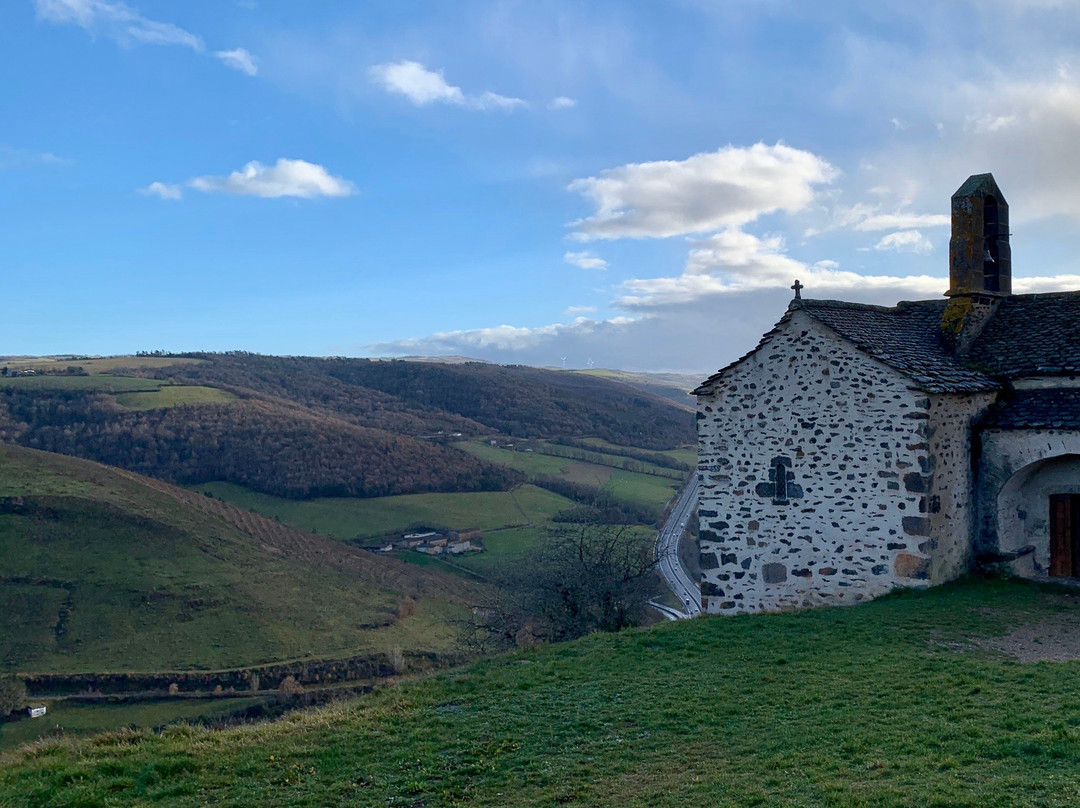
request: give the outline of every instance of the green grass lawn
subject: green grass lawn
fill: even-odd
[[[80,703],[58,700],[32,700],[32,704],[46,704],[48,709],[47,715],[38,719],[27,719],[0,724],[0,752],[44,737],[94,735],[127,727],[151,729],[180,721],[212,720],[243,710],[265,700],[265,697],[239,697],[233,698],[166,700],[137,703]]]
[[[325,498],[306,501],[288,500],[258,493],[227,483],[209,483],[195,486],[194,490],[211,492],[214,496],[231,503],[306,529],[343,539],[383,536],[402,531],[410,525],[418,523],[455,529],[477,527],[485,530],[547,522],[555,512],[572,506],[570,500],[531,485],[521,486],[511,492],[486,492],[439,494],[418,494],[366,499],[348,498]]]
[[[1022,663],[978,644],[1028,622],[1080,620],[1080,606],[1072,593],[1017,583],[979,581],[889,597],[863,606],[774,615],[698,619],[513,653],[337,705],[305,711],[273,723],[218,731],[187,727],[88,741],[66,741],[7,756],[0,768],[0,804],[7,806],[288,806],[377,805],[441,806],[656,806],[1074,806],[1080,798],[1080,661]]]
[[[120,394],[115,397],[117,402],[126,409],[141,410],[158,409],[184,405],[228,403],[237,399],[234,394],[220,389],[200,386],[168,385],[152,392],[135,392]]]

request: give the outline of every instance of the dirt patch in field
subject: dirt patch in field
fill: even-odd
[[[1021,661],[1064,661],[1080,659],[1080,612],[1073,611],[1049,617],[1044,617],[1017,625],[1004,635],[976,640],[975,644],[983,648],[1001,652]],[[1074,595],[1062,599],[1072,607],[1080,602]]]

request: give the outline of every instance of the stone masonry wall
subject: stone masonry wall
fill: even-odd
[[[936,584],[951,580],[966,572],[972,567],[974,559],[973,546],[977,523],[974,490],[974,472],[972,464],[972,426],[996,397],[996,393],[976,394],[942,394],[929,396],[927,447],[928,453],[925,460],[920,460],[922,480],[907,479],[925,492],[919,502],[920,516],[924,518],[918,530],[925,531],[925,538],[916,548],[917,553],[930,555],[929,582]]]
[[[859,602],[899,586],[924,585],[930,580],[930,522],[925,513],[931,469],[929,440],[931,400],[893,369],[866,356],[805,313],[795,309],[760,349],[730,369],[714,384],[712,394],[698,397],[699,465],[703,489],[699,508],[703,609],[708,612],[729,614]],[[958,452],[951,419],[940,417],[939,440]],[[955,483],[949,472],[949,493]]]

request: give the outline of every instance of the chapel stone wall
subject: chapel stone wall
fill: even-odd
[[[796,310],[756,352],[723,374],[709,395],[698,396],[699,460],[703,491],[699,507],[703,606],[707,612],[728,614],[859,602],[898,587],[928,584],[931,573],[929,533],[933,528],[924,511],[930,451],[929,439],[931,401],[897,372],[859,352],[808,315]]]
[[[995,398],[995,393],[975,394],[942,394],[929,396],[928,424],[925,460],[920,460],[920,478],[905,475],[906,486],[923,494],[919,501],[920,516],[925,520],[919,526],[927,538],[916,547],[917,552],[930,556],[929,581],[933,584],[943,583],[969,571],[974,563],[973,546],[977,523],[972,456],[973,425]]]

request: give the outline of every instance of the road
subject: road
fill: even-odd
[[[682,617],[693,617],[701,612],[700,606],[701,600],[699,587],[689,576],[680,561],[678,554],[679,541],[688,520],[698,501],[700,482],[696,472],[692,481],[684,490],[658,535],[657,542],[658,567],[665,580],[685,607]]]

